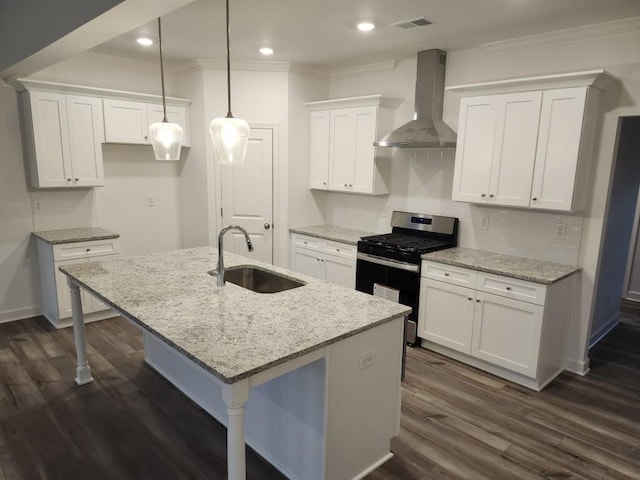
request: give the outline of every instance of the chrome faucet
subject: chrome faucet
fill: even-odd
[[[217,286],[221,286],[225,285],[224,274],[225,273],[223,255],[223,237],[226,232],[230,230],[239,230],[244,234],[248,250],[250,252],[254,250],[251,240],[246,230],[242,227],[235,225],[228,225],[221,230],[218,236],[218,262],[215,270],[217,279]]]

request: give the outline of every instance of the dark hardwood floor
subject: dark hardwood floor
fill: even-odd
[[[564,373],[542,392],[533,392],[422,349],[409,349],[403,397],[401,433],[391,444],[396,457],[368,476],[366,480],[471,479],[590,479],[609,480],[640,479],[640,320],[629,317],[592,350],[590,375],[583,377]],[[73,382],[75,368],[72,330],[52,331],[43,317],[0,325],[0,480],[73,479],[225,479],[225,429],[144,364],[140,331],[121,318],[88,325],[89,357],[96,382],[79,389]],[[253,452],[248,450],[248,479],[279,479],[284,477]]]

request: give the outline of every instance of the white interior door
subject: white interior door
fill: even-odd
[[[220,165],[221,179],[222,211],[223,226],[232,224],[241,226],[247,230],[253,242],[254,252],[248,253],[243,235],[238,231],[229,232],[225,238],[225,251],[229,251],[268,263],[273,263],[273,130],[269,128],[252,128],[250,134],[244,165]]]

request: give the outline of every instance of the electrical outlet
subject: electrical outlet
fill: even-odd
[[[385,218],[388,217],[388,212],[387,208],[384,208],[381,213],[381,217]]]
[[[152,194],[148,194],[147,197],[147,206],[149,207],[153,207],[156,205],[155,196]]]
[[[361,354],[359,360],[359,368],[362,369],[366,368],[374,364],[375,362],[375,352],[374,350],[370,350]]]
[[[487,215],[482,215],[480,221],[480,229],[486,231],[488,230],[489,226],[489,216]]]
[[[34,200],[33,204],[35,212],[36,211],[40,211],[41,209],[41,205],[40,200]]]
[[[343,199],[342,206],[343,204],[343,208],[348,209],[349,207],[349,203],[347,199]]]
[[[557,237],[562,239],[566,238],[566,235],[567,225],[563,223],[557,225],[557,231],[556,233]]]

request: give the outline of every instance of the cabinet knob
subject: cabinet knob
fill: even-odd
[[[71,178],[67,178],[66,180],[67,182],[71,182]]]
[[[90,252],[92,250],[90,248],[86,248],[86,252]]]
[[[479,303],[481,302],[480,299],[476,299],[476,302]]]
[[[532,199],[533,201],[537,201],[537,197],[533,197]]]
[[[353,187],[353,185],[351,184],[349,184],[349,187]]]
[[[445,271],[444,276],[449,276],[450,275],[447,271],[446,273]]]
[[[512,287],[508,286],[505,287],[507,291],[511,291],[512,289]]]
[[[486,194],[482,193],[481,196],[481,197],[485,198],[483,197],[486,197]]]
[[[75,182],[79,182],[79,178],[75,178],[74,180]]]
[[[344,184],[345,187],[348,187],[348,184]]]
[[[335,250],[339,252],[341,250],[338,248]]]
[[[324,183],[322,184],[326,186],[327,184],[327,182],[322,182]]]
[[[492,198],[494,197],[494,194],[490,194],[489,197]]]
[[[468,297],[469,302],[470,301],[474,299],[472,297]]]

